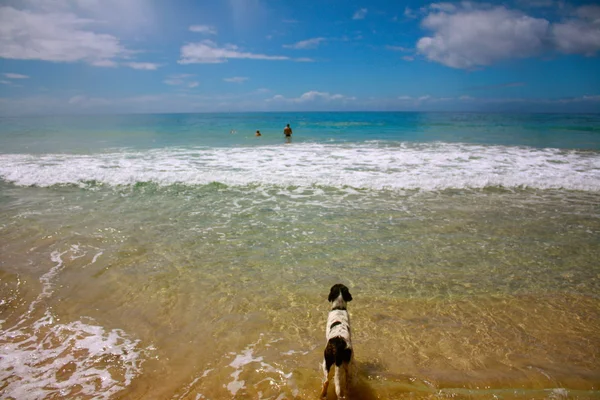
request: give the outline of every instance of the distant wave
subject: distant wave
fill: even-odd
[[[494,187],[580,190],[585,191],[600,191],[600,154],[596,152],[553,149],[439,143],[390,145],[374,142],[353,145],[299,144],[244,148],[172,148],[143,151],[120,151],[106,154],[78,155],[55,154],[39,155],[20,154],[0,155],[0,179],[22,186],[47,186],[69,184],[79,185],[91,181],[107,185],[131,185],[142,182],[151,182],[161,185],[181,184],[190,185],[204,185],[214,182],[237,186],[249,184],[295,186],[324,186],[398,190],[406,189],[433,190]]]

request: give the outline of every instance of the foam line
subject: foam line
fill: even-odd
[[[377,142],[359,144],[300,144],[292,146],[273,146],[242,148],[206,148],[184,149],[174,148],[136,152],[128,151],[90,155],[49,154],[40,156],[32,155],[0,155],[0,178],[24,186],[48,186],[66,184],[85,185],[91,182],[112,186],[151,182],[161,185],[181,184],[190,185],[202,185],[218,182],[232,186],[258,185],[350,187],[372,189],[408,189],[433,190],[494,187],[580,190],[585,191],[600,191],[600,153],[588,151],[441,143],[387,145]]]

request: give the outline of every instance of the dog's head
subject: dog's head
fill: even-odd
[[[341,284],[336,284],[331,287],[330,292],[328,297],[328,301],[332,303],[332,309],[337,308],[346,309],[346,303],[352,300],[352,297],[348,289],[345,285]]]

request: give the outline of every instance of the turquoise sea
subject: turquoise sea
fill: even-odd
[[[329,289],[335,283],[346,283],[355,299],[350,304],[357,373],[353,399],[449,398],[480,399],[600,398],[600,114],[361,113],[252,113],[234,114],[107,115],[0,118],[0,398],[161,399],[305,399],[319,396]],[[289,142],[281,132],[288,122],[295,133]]]

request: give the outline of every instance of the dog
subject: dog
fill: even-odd
[[[346,398],[352,376],[353,352],[351,340],[350,320],[347,308],[347,302],[351,301],[352,297],[347,287],[342,284],[336,284],[331,287],[328,300],[331,304],[331,309],[328,315],[326,330],[326,336],[327,344],[324,351],[324,359],[322,364],[323,378],[323,383],[321,397],[326,399],[329,382],[329,373],[331,368],[335,363],[335,373],[334,377],[335,391],[338,399]]]

